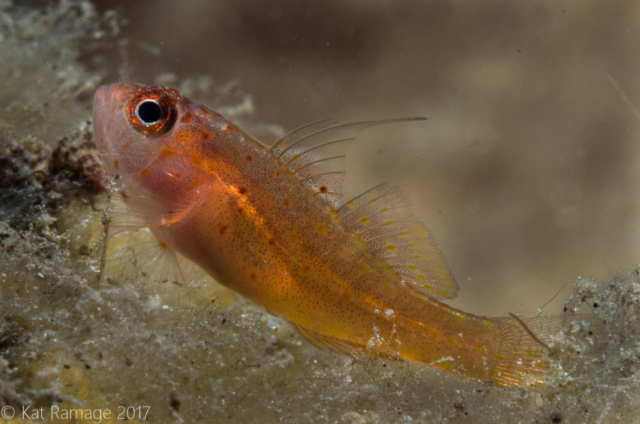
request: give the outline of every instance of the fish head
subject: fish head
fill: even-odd
[[[189,99],[176,90],[168,87],[144,86],[128,83],[98,87],[94,97],[94,129],[97,145],[110,175],[116,175],[121,187],[128,186],[129,193],[141,193],[165,203],[183,203],[198,193],[214,173],[214,164],[203,159],[203,150],[209,149],[218,140],[214,140],[215,128],[227,121],[217,113]]]

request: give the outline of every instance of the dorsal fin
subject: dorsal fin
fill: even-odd
[[[296,129],[270,147],[274,156],[311,190],[331,206],[335,206],[337,200],[343,196],[343,182],[345,174],[344,160],[346,151],[349,145],[361,131],[374,126],[385,124],[417,120],[423,120],[427,118],[402,118],[396,119],[351,123],[338,125],[338,121],[332,120],[321,121]]]
[[[433,298],[452,298],[456,296],[458,287],[441,254],[435,245],[429,232],[413,215],[411,208],[398,190],[383,184],[368,191],[343,205],[338,211],[345,229],[359,235],[377,255],[383,258],[386,262],[403,280],[407,285],[420,291]]]

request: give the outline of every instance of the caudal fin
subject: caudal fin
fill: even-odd
[[[565,347],[562,334],[567,331],[572,333],[572,339],[581,341],[580,346],[572,349],[582,355],[598,352],[597,335],[602,324],[596,316],[567,316],[561,315],[524,318],[511,314],[511,317],[499,318],[495,319],[495,323],[499,326],[501,335],[501,343],[498,355],[488,364],[491,371],[492,380],[498,385],[519,387],[532,386],[546,386],[551,382],[560,359],[566,359]]]

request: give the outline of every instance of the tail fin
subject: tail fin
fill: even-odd
[[[522,387],[526,386],[543,387],[550,384],[559,360],[567,359],[567,354],[575,354],[596,353],[599,349],[594,336],[602,331],[596,330],[604,324],[595,316],[581,315],[571,316],[563,315],[522,318],[510,313],[511,317],[499,318],[495,319],[495,323],[499,326],[501,334],[501,344],[498,355],[489,365],[492,372],[492,379],[497,385]],[[563,335],[566,331],[573,335],[571,348],[567,349]],[[575,345],[577,340],[580,345]]]

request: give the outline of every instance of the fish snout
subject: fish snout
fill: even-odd
[[[115,83],[114,85],[105,85],[98,87],[94,95],[94,113],[98,111],[107,111],[112,109],[116,105],[115,103],[119,100],[117,95],[118,87]]]
[[[107,86],[99,86],[94,95],[94,115],[99,111],[105,110],[108,95],[109,87]]]
[[[108,86],[100,86],[96,91],[94,95],[93,125],[97,147],[101,150],[106,147],[105,114],[108,113],[109,106],[107,101],[109,88]]]
[[[123,108],[118,106],[121,102],[118,95],[118,88],[115,84],[109,86],[105,85],[98,87],[94,94],[93,125],[96,142],[99,150],[103,151],[108,150],[110,135],[118,124],[119,118],[119,113],[122,113]]]

